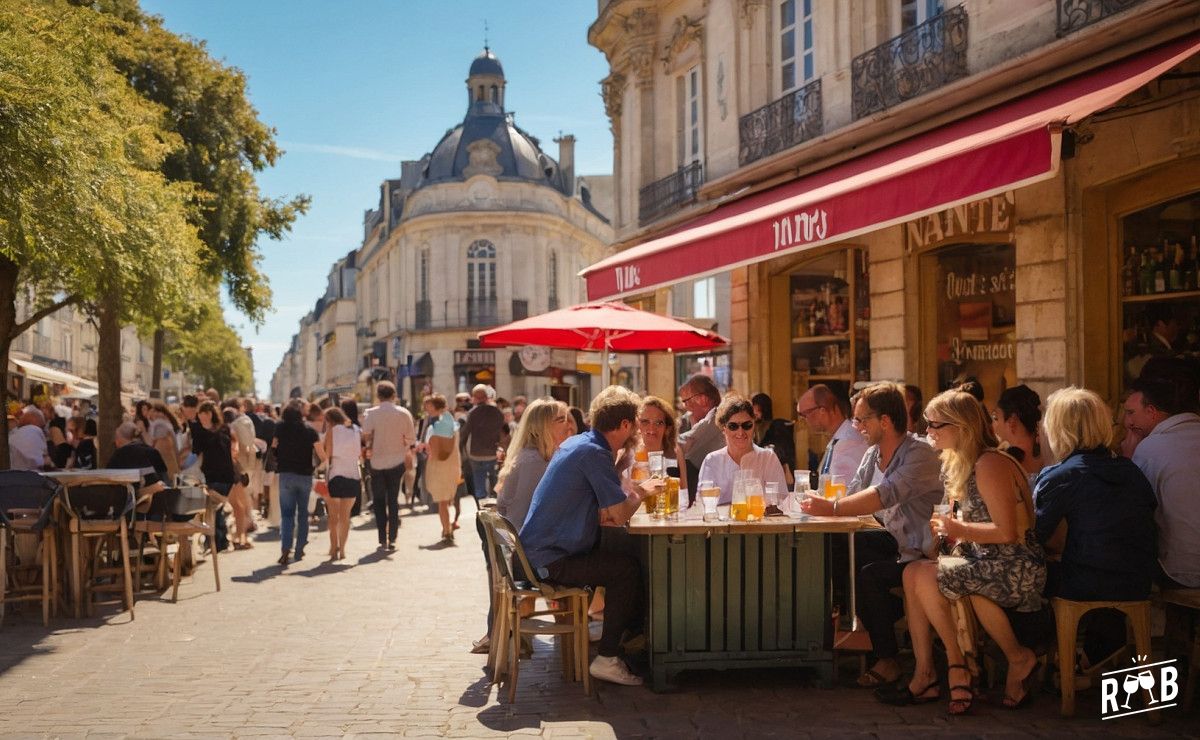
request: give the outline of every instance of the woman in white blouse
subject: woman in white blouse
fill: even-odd
[[[730,393],[722,402],[716,411],[716,419],[725,437],[726,446],[706,455],[699,473],[699,481],[712,481],[721,491],[719,504],[728,504],[731,500],[735,472],[739,470],[752,471],[753,475],[764,483],[777,482],[783,491],[787,491],[786,476],[778,458],[772,451],[753,444],[754,415],[751,400]]]

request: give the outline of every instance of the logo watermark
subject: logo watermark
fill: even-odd
[[[1102,721],[1165,709],[1176,706],[1175,700],[1179,693],[1177,659],[1148,663],[1149,656],[1135,656],[1132,667],[1103,673],[1101,685],[1101,707]],[[1130,701],[1139,692],[1143,692],[1143,702],[1131,705]]]

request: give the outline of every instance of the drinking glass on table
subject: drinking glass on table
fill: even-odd
[[[698,494],[702,506],[703,516],[703,521],[708,522],[713,522],[718,520],[718,504],[720,496],[720,489],[710,480],[701,480],[698,484]]]
[[[781,484],[776,481],[764,482],[764,498],[767,514],[781,514],[781,499],[785,493]]]
[[[745,485],[746,495],[746,521],[758,521],[762,519],[765,513],[765,497],[762,482],[757,479],[751,479],[746,481]]]
[[[844,497],[846,493],[846,485],[843,475],[831,474],[823,476],[823,486],[822,493],[823,497],[829,500],[835,500]]]
[[[746,490],[747,480],[745,477],[735,477],[732,488],[730,510],[730,518],[736,521],[747,521],[747,494]]]

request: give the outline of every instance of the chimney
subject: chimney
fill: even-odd
[[[558,161],[560,170],[563,176],[564,184],[568,194],[572,196],[575,194],[575,174],[574,155],[575,137],[569,133],[553,139],[559,146],[559,154]]]

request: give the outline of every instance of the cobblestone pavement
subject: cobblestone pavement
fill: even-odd
[[[1007,713],[994,702],[977,706],[974,716],[950,720],[943,704],[898,709],[881,706],[865,690],[813,688],[792,671],[684,674],[677,690],[658,696],[647,689],[602,685],[587,699],[578,684],[563,683],[553,644],[538,641],[533,659],[522,664],[517,702],[511,707],[483,677],[484,657],[467,653],[471,640],[482,635],[486,589],[481,550],[467,511],[457,547],[438,549],[436,515],[406,515],[396,553],[377,553],[371,518],[356,519],[346,562],[325,563],[326,534],[314,531],[308,559],[284,569],[276,565],[278,535],[262,534],[255,549],[222,556],[223,591],[215,593],[209,563],[183,585],[178,604],[153,596],[137,602],[136,621],[112,608],[102,618],[80,621],[58,617],[46,631],[31,608],[9,614],[0,630],[0,736],[390,736],[489,737],[515,735],[555,737],[694,737],[875,735],[880,737],[1062,735],[1197,736],[1200,721],[1166,710],[1163,724],[1153,728],[1141,717],[1100,722],[1095,693],[1080,697],[1078,719],[1059,720],[1056,697],[1042,694],[1030,709]]]

